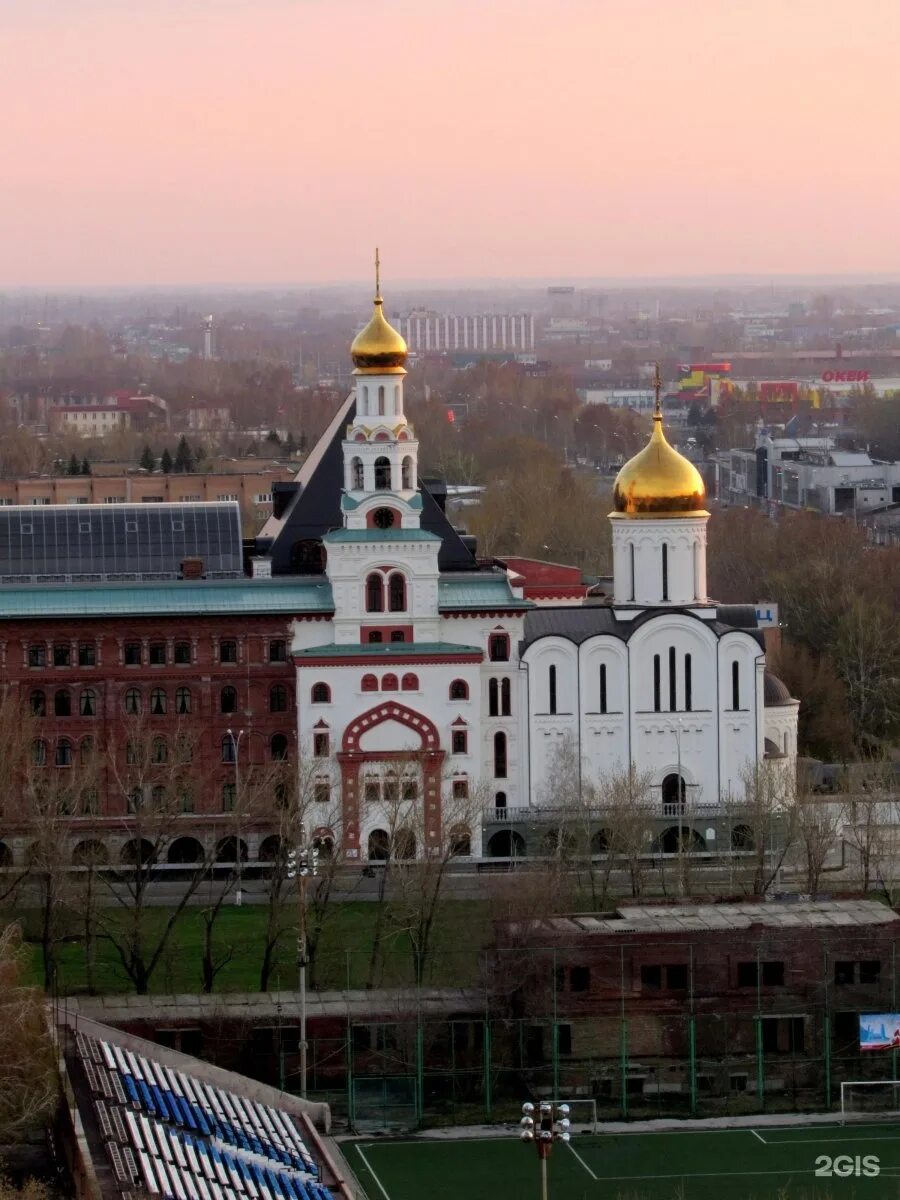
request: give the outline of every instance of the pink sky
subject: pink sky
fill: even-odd
[[[381,244],[386,280],[900,271],[900,101],[897,82],[900,0],[0,0],[0,164],[0,284],[62,285],[359,280],[368,274],[373,244]]]

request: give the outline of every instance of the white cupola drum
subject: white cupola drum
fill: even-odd
[[[355,383],[355,417],[348,427],[344,444],[344,492],[356,506],[371,498],[384,499],[388,492],[407,503],[417,495],[417,470],[418,446],[414,432],[405,418],[403,388],[408,351],[405,341],[385,318],[380,290],[380,258],[376,249],[376,281],[373,313],[368,323],[355,337],[351,346]]]
[[[651,437],[646,447],[621,468],[614,485],[614,512],[610,514],[613,539],[614,592],[616,604],[653,607],[706,604],[706,527],[710,515],[705,509],[705,484],[696,467],[670,445],[664,434],[661,405],[661,381],[657,364],[655,379],[656,400]]]

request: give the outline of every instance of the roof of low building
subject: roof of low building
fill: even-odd
[[[440,656],[463,656],[482,655],[483,651],[477,647],[446,642],[413,642],[395,643],[378,643],[328,644],[295,652],[293,656],[295,660],[330,658],[339,660],[358,657],[381,659],[396,657],[406,658]]]

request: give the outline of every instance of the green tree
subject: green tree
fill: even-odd
[[[171,473],[173,469],[173,460],[168,448],[164,448],[160,460],[160,469],[165,474]]]
[[[69,476],[77,476],[80,472],[80,466],[76,455],[72,453],[66,469],[66,474]]]
[[[153,472],[156,468],[156,459],[149,445],[145,443],[139,463],[140,467],[149,472]]]
[[[194,455],[186,438],[183,434],[177,445],[174,463],[174,469],[176,473],[189,473],[193,471],[194,467]]]
[[[85,456],[82,460],[79,473],[83,476],[91,476],[92,472],[90,464],[88,459]]]

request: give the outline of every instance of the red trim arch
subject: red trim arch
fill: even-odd
[[[387,721],[396,721],[419,734],[421,741],[419,753],[422,768],[424,792],[420,801],[424,806],[425,854],[434,853],[439,846],[442,819],[441,770],[444,756],[437,727],[430,719],[401,703],[386,701],[370,709],[353,720],[344,731],[341,750],[337,756],[341,769],[341,784],[343,819],[343,843],[348,859],[360,858],[360,767],[368,761],[382,761],[403,757],[400,751],[364,751],[360,749],[360,739],[366,732]]]
[[[419,733],[422,739],[422,749],[432,753],[440,751],[440,739],[438,729],[430,719],[401,703],[386,702],[372,708],[354,720],[345,730],[342,741],[342,750],[346,753],[360,753],[359,740],[364,733],[385,721],[394,720]]]

